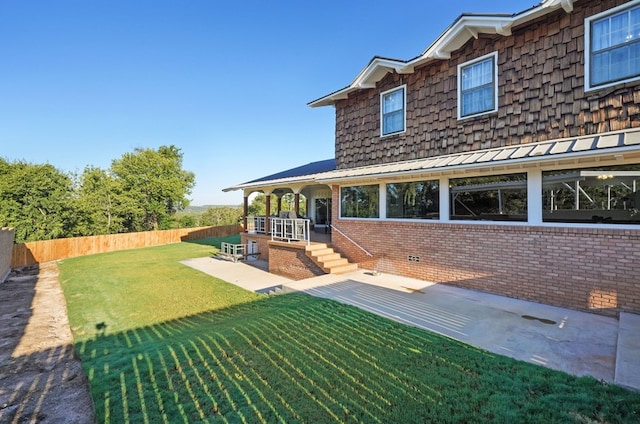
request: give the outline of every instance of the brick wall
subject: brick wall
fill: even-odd
[[[335,247],[351,260],[358,262],[361,268],[378,270],[384,273],[398,274],[437,283],[443,283],[552,305],[616,316],[618,311],[640,312],[640,230],[565,228],[489,225],[351,221],[339,220],[335,225],[375,256],[371,259],[335,230],[331,237]],[[409,262],[408,255],[420,258],[418,262]]]
[[[0,230],[0,282],[3,282],[6,278],[11,270],[11,265],[12,253],[14,241],[14,229],[10,228],[6,228],[2,227]]]
[[[269,242],[269,272],[296,280],[299,280],[325,274],[305,253],[305,246],[301,244],[291,244],[284,242]]]
[[[339,169],[483,149],[640,127],[640,82],[584,93],[584,18],[626,2],[622,0],[577,1],[571,14],[559,11],[514,29],[512,36],[483,36],[471,40],[452,55],[451,59],[433,62],[407,75],[389,74],[379,82],[376,89],[361,90],[336,103],[336,161]],[[457,65],[495,51],[498,51],[498,112],[480,117],[457,121]],[[404,134],[380,138],[379,93],[407,83],[407,128]]]
[[[269,243],[271,239],[270,235],[245,233],[243,232],[241,235],[241,244],[247,244],[251,241],[256,242],[258,246],[259,258],[268,261],[269,259]]]

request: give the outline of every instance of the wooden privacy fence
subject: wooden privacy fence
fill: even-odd
[[[12,252],[11,268],[61,259],[114,251],[153,246],[200,239],[208,237],[223,237],[237,234],[243,231],[243,227],[239,225],[227,225],[229,226],[203,227],[130,233],[58,239],[14,244]]]

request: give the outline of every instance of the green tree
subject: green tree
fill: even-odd
[[[111,171],[114,177],[119,179],[124,195],[141,210],[142,219],[138,221],[135,209],[131,211],[133,220],[127,223],[129,231],[152,230],[172,227],[174,214],[188,205],[189,201],[186,196],[190,194],[195,182],[195,177],[193,173],[182,169],[182,162],[183,156],[179,148],[172,146],[160,146],[158,150],[137,148],[133,153],[126,153],[119,159],[112,162]]]
[[[72,182],[70,177],[49,164],[41,165],[30,164],[22,161],[10,162],[0,158],[0,225],[15,228],[15,242],[43,240],[65,237],[73,231],[77,216],[74,211],[74,200]]]
[[[110,234],[126,232],[131,226],[133,222],[140,221],[144,215],[142,207],[134,203],[131,198],[123,193],[121,181],[115,178],[108,172],[99,168],[87,166],[77,182],[77,198],[76,205],[79,218],[75,229],[76,235],[93,235]]]
[[[237,224],[242,218],[242,207],[222,206],[208,208],[200,218],[200,226],[219,226]]]

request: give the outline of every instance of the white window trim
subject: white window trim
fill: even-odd
[[[407,96],[406,84],[399,86],[392,89],[380,93],[380,120],[379,118],[380,126],[380,137],[387,137],[400,134],[406,132],[406,127],[407,104],[406,100]],[[395,132],[384,134],[384,124],[383,120],[384,116],[383,111],[383,100],[384,96],[388,94],[399,90],[403,90],[403,127],[402,131]]]
[[[457,68],[457,120],[463,120],[497,112],[498,108],[498,52],[493,52],[477,58],[458,65]],[[494,72],[493,78],[494,98],[494,109],[470,115],[462,115],[462,82],[461,78],[462,74],[462,69],[478,62],[484,61],[490,58],[493,58]]]
[[[627,9],[632,8],[640,4],[640,0],[635,0],[607,10],[592,16],[585,18],[584,25],[585,34],[584,41],[585,63],[585,92],[597,90],[622,84],[633,81],[640,80],[640,76],[633,77],[616,81],[609,83],[592,86],[590,82],[591,78],[591,26],[592,22],[603,18],[610,15],[615,14]]]

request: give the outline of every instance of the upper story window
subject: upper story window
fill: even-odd
[[[469,62],[458,65],[458,119],[493,112],[497,110],[497,53],[492,53]]]
[[[640,1],[635,1],[630,4],[621,6],[586,19],[585,24],[586,35],[585,39],[586,65],[586,75],[585,82],[587,90],[603,87],[640,78]]]
[[[406,101],[406,86],[404,85],[400,87],[381,93],[381,136],[389,135],[405,131]]]

